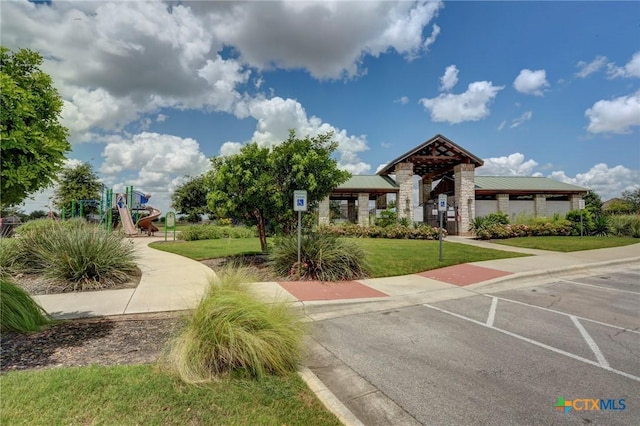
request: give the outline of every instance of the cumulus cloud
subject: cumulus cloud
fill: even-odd
[[[490,112],[488,107],[490,103],[504,86],[494,86],[492,82],[484,81],[477,81],[469,84],[466,92],[458,94],[441,94],[435,98],[423,98],[419,100],[425,108],[431,112],[431,119],[436,122],[448,122],[452,125],[466,121],[478,121],[488,116]]]
[[[575,75],[581,78],[584,78],[598,71],[606,66],[608,60],[606,56],[598,56],[588,63],[584,61],[580,61],[576,64],[579,70]]]
[[[348,78],[357,76],[364,71],[360,66],[365,55],[378,56],[388,51],[393,50],[411,59],[423,52],[434,41],[439,29],[435,25],[430,37],[423,39],[423,30],[442,6],[442,2],[393,2],[379,1],[357,2],[275,2],[237,2],[232,5],[221,5],[216,2],[205,2],[196,6],[206,13],[214,35],[227,44],[236,48],[242,61],[258,69],[282,68],[307,70],[314,78],[323,79]]]
[[[360,159],[358,154],[369,149],[367,142],[366,135],[357,136],[348,134],[346,130],[337,128],[318,117],[314,116],[309,117],[305,109],[299,102],[292,99],[256,97],[246,100],[244,107],[249,115],[257,120],[256,129],[253,134],[251,140],[261,146],[272,147],[280,143],[288,138],[290,129],[295,130],[298,137],[315,136],[324,133],[333,132],[333,138],[338,144],[338,163],[340,167],[354,174],[362,174],[368,172],[371,166]],[[231,141],[225,143],[220,151],[220,155],[230,155],[238,152],[243,144]]]
[[[525,156],[520,153],[514,153],[507,156],[488,158],[483,160],[485,164],[476,171],[478,175],[516,176],[525,176],[538,175],[540,174],[534,172],[538,164],[535,160],[531,159],[525,161]]]
[[[623,78],[640,77],[640,51],[637,51],[632,57],[627,64],[621,67],[617,66],[612,63],[608,64],[608,70],[607,72],[608,78]]]
[[[555,171],[551,173],[550,177],[556,180],[589,188],[598,194],[604,200],[620,196],[623,191],[634,189],[640,180],[640,171],[630,169],[620,165],[610,167],[604,163],[593,165],[587,172],[579,173],[574,177],[567,176],[564,171]]]
[[[640,126],[640,90],[630,95],[618,97],[611,100],[599,100],[590,108],[585,111],[585,116],[590,120],[587,129],[590,133],[628,133],[635,126]]]
[[[169,195],[180,181],[177,177],[181,177],[187,175],[196,176],[208,170],[210,162],[200,150],[198,142],[189,138],[182,138],[172,135],[144,132],[125,139],[113,140],[105,146],[102,155],[104,161],[100,169],[106,185],[118,188],[122,186],[133,184],[138,189],[153,195],[155,203],[166,206],[170,204]]]
[[[526,94],[530,94],[538,96],[542,96],[545,88],[549,87],[549,84],[546,79],[546,70],[537,70],[533,71],[528,69],[522,69],[512,84],[517,91]]]
[[[449,91],[457,84],[458,80],[458,73],[459,71],[455,65],[450,65],[445,69],[445,73],[443,75],[440,79],[440,91]]]

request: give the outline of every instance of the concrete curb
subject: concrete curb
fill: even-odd
[[[345,426],[365,426],[325,385],[308,367],[302,367],[298,373],[299,375],[311,390],[327,409],[333,413]]]

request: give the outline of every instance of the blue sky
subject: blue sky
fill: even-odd
[[[640,2],[376,2],[372,1],[304,2],[56,2],[38,4],[3,1],[0,18],[3,45],[13,48],[27,47],[40,51],[46,59],[43,68],[50,73],[65,102],[63,122],[71,131],[73,146],[69,162],[89,161],[106,184],[118,190],[129,184],[152,195],[151,204],[167,211],[172,190],[187,176],[206,171],[209,157],[232,154],[250,140],[270,147],[287,137],[288,128],[296,129],[301,136],[333,130],[340,145],[336,158],[342,167],[356,174],[373,174],[384,164],[439,132],[486,161],[477,174],[502,175],[541,175],[591,188],[605,200],[640,185]],[[45,209],[50,190],[25,203],[24,210]]]

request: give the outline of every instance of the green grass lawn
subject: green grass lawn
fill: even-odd
[[[354,239],[363,249],[367,254],[367,259],[371,271],[370,276],[374,278],[381,277],[403,275],[415,273],[452,265],[471,262],[526,256],[519,253],[487,249],[463,244],[444,241],[443,246],[443,261],[439,262],[439,241],[423,240],[368,239]]]
[[[223,239],[203,240],[184,242],[186,241],[166,242],[157,242],[150,244],[152,248],[177,254],[196,260],[201,260],[232,256],[244,254],[256,254],[261,252],[260,242],[258,238],[237,238],[233,239]]]
[[[370,265],[371,277],[380,277],[402,275],[463,263],[514,257],[527,256],[518,253],[480,248],[459,243],[443,242],[443,261],[439,263],[439,242],[426,240],[380,239],[353,238],[367,253],[367,260]],[[170,242],[151,243],[151,247],[177,254],[193,259],[199,260],[245,254],[254,254],[260,252],[259,238],[205,240],[186,242]]]
[[[152,365],[70,368],[23,372],[11,372],[0,376],[2,395],[0,402],[0,424],[13,425],[21,424],[74,425],[101,424],[135,425],[140,424],[174,425],[205,424],[246,425],[250,424],[271,425],[340,425],[339,421],[321,405],[297,374],[280,377],[269,377],[260,381],[240,379],[230,379],[199,386],[187,385],[175,378],[160,371]]]
[[[500,240],[492,240],[491,242],[499,244],[517,247],[563,252],[567,252],[607,248],[622,246],[640,243],[640,239],[628,237],[602,237],[590,236],[578,237],[556,236],[542,236],[540,237],[529,237],[515,238]]]

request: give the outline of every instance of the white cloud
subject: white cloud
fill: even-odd
[[[378,1],[356,2],[335,1],[317,2],[237,2],[226,4],[215,2],[200,2],[196,7],[206,14],[215,37],[236,48],[242,61],[258,69],[282,68],[287,69],[304,69],[317,79],[353,78],[364,72],[360,64],[365,55],[378,56],[391,49],[411,59],[424,52],[437,34],[436,25],[430,38],[423,39],[423,30],[443,6],[442,2],[396,2]]]
[[[514,81],[513,86],[519,92],[527,94],[532,94],[538,96],[542,96],[545,88],[550,86],[546,79],[546,70],[537,70],[533,71],[528,69],[522,69]]]
[[[228,141],[221,146],[220,151],[220,156],[231,156],[240,153],[240,151],[244,145],[244,144],[238,142]]]
[[[519,117],[513,120],[510,126],[510,128],[515,128],[519,126],[525,122],[531,120],[532,116],[532,111],[526,111]]]
[[[466,92],[459,94],[441,94],[435,98],[423,98],[419,100],[426,109],[431,111],[431,119],[436,122],[448,122],[451,124],[455,124],[466,121],[478,121],[488,116],[490,112],[488,106],[491,101],[495,98],[498,92],[504,88],[504,86],[494,86],[492,82],[484,81],[480,81],[469,84]]]
[[[622,67],[619,67],[612,63],[608,64],[608,70],[607,72],[608,78],[625,78],[640,77],[640,51],[637,51],[632,57],[629,62]]]
[[[490,158],[484,159],[484,165],[476,170],[478,175],[514,176],[529,176],[533,174],[535,169],[538,165],[536,161],[532,159],[525,161],[525,156],[520,153],[515,153],[508,156]]]
[[[588,63],[583,61],[578,62],[577,66],[580,70],[575,75],[581,78],[584,78],[598,71],[607,65],[607,56],[597,56],[594,60]]]
[[[158,114],[156,118],[156,122],[163,122],[167,120],[168,116],[164,114]]]
[[[157,133],[145,132],[133,136],[128,140],[121,138],[108,143],[101,154],[104,159],[100,171],[104,178],[104,183],[108,186],[112,186],[118,190],[127,185],[133,185],[135,190],[140,190],[153,195],[153,201],[149,204],[166,209],[170,204],[170,196],[183,175],[196,176],[206,171],[210,166],[210,162],[200,150],[198,142],[192,139]]]
[[[585,111],[585,115],[589,120],[589,124],[587,130],[592,133],[628,133],[633,126],[640,126],[640,90],[628,96],[623,96],[610,100],[599,100],[590,108]]]
[[[586,172],[577,174],[573,178],[568,176],[562,171],[555,171],[548,177],[564,182],[589,188],[598,194],[604,200],[620,196],[623,191],[632,189],[637,186],[640,181],[640,171],[629,169],[620,165],[609,167],[607,164],[601,163],[592,167]]]
[[[407,96],[403,96],[399,98],[395,100],[394,99],[394,103],[399,103],[403,105],[405,105],[409,102],[409,98]]]
[[[506,125],[507,121],[505,120],[503,120],[498,127],[499,132],[500,131],[503,130],[503,129]]]
[[[308,117],[304,107],[298,102],[292,99],[256,97],[245,101],[244,107],[249,115],[258,121],[251,140],[262,146],[272,147],[287,139],[289,135],[289,130],[294,129],[298,137],[316,136],[322,133],[333,132],[333,138],[338,144],[337,150],[339,167],[349,171],[354,174],[360,174],[368,172],[371,166],[360,159],[358,154],[369,149],[365,135],[356,136],[348,134],[346,130],[337,128],[315,116]],[[235,142],[226,142],[221,149],[221,155],[228,155],[239,151],[242,144]]]
[[[432,32],[430,36],[427,38],[423,44],[423,47],[428,50],[429,46],[433,44],[436,40],[441,31],[440,27],[436,24],[434,24],[432,28]]]
[[[457,84],[458,80],[458,75],[459,71],[455,65],[450,65],[445,69],[445,73],[443,75],[440,79],[441,86],[440,87],[440,91],[449,91]]]

